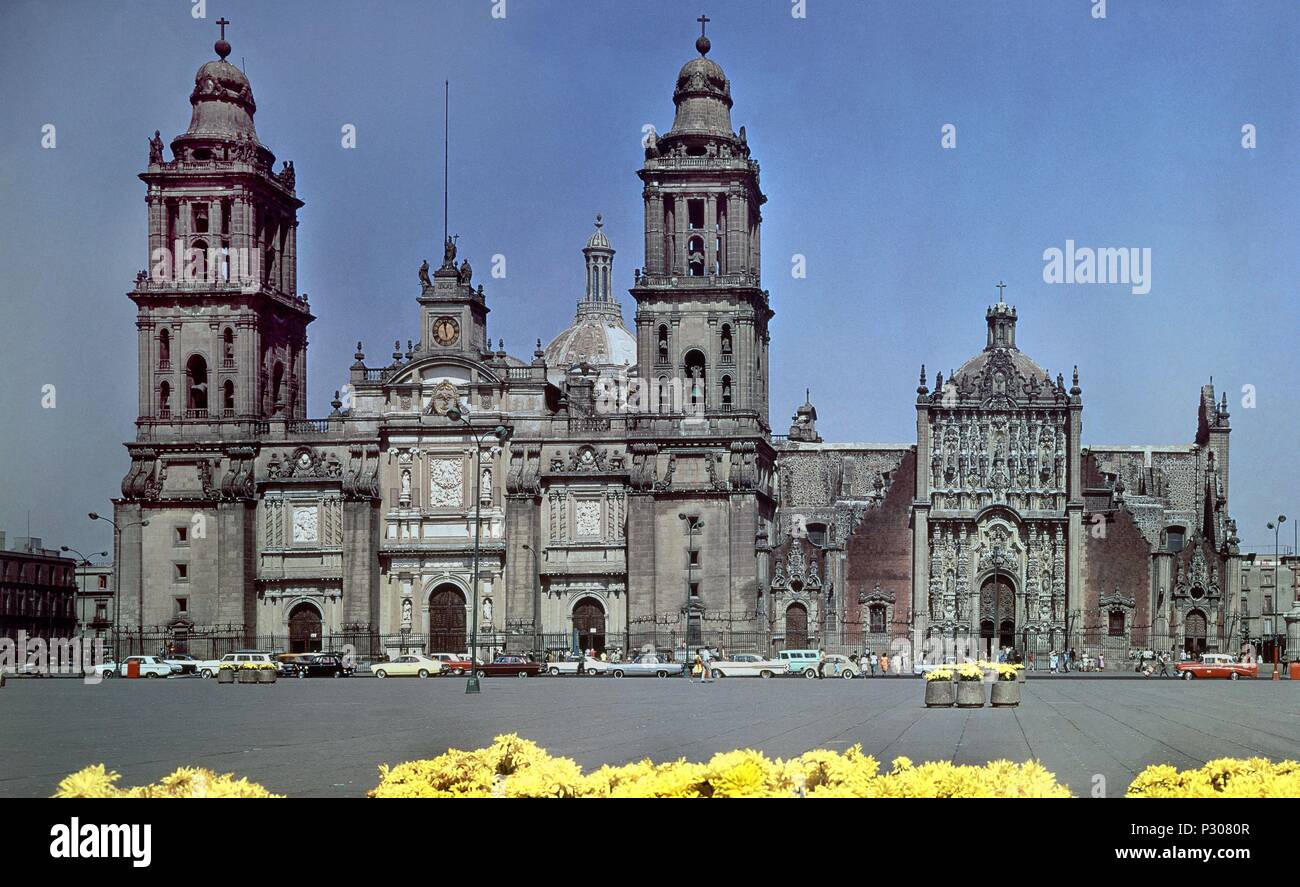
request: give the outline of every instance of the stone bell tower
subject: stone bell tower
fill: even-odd
[[[701,34],[695,45],[699,55],[681,67],[674,90],[675,120],[667,134],[647,136],[642,179],[645,218],[645,264],[635,278],[637,354],[641,383],[640,414],[629,422],[633,495],[629,506],[628,537],[654,542],[628,548],[632,642],[643,630],[672,631],[694,642],[725,621],[732,626],[759,626],[759,591],[766,579],[766,567],[755,553],[756,539],[768,537],[773,506],[769,487],[773,455],[768,416],[768,325],[773,314],[760,281],[761,192],[758,163],[751,159],[744,127],[732,131],[730,85],[721,67],[707,56],[712,45],[703,32],[708,19],[701,15]]]
[[[275,155],[259,141],[253,122],[256,106],[246,74],[226,60],[232,48],[224,37],[225,19],[215,48],[218,58],[199,67],[190,100],[193,110],[188,130],[171,141],[172,160],[166,160],[158,132],[150,141],[149,168],[139,176],[148,186],[146,200],[149,210],[149,269],[140,273],[130,297],[138,305],[139,355],[139,420],[142,435],[163,436],[216,433],[216,425],[237,426],[271,418],[298,419],[305,417],[307,327],[313,318],[306,299],[296,288],[297,196],[292,162],[274,171]]]

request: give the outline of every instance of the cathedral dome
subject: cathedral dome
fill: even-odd
[[[611,312],[593,313],[580,312],[573,324],[553,340],[544,350],[544,358],[549,369],[548,376],[554,381],[561,380],[569,368],[581,363],[597,368],[606,368],[625,371],[637,363],[636,337],[624,326],[620,310],[616,307]]]
[[[612,262],[615,252],[603,230],[603,218],[597,214],[595,228],[583,250],[586,269],[586,295],[578,304],[574,322],[544,349],[543,356],[548,368],[548,377],[558,385],[571,367],[583,363],[598,369],[604,368],[624,373],[638,362],[635,336],[625,326],[620,305],[612,294]]]

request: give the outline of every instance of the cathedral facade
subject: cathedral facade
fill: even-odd
[[[917,440],[899,445],[823,443],[811,402],[800,407],[788,435],[773,435],[768,418],[770,296],[761,286],[762,191],[744,127],[733,131],[731,85],[702,36],[675,81],[673,127],[647,139],[640,176],[644,209],[644,265],[633,272],[634,324],[626,326],[615,291],[614,250],[598,221],[582,252],[586,288],[571,326],[524,358],[509,354],[488,335],[488,296],[456,240],[447,239],[439,267],[420,266],[410,340],[376,361],[358,344],[348,384],[325,419],[306,418],[307,326],[316,319],[296,280],[297,209],[294,171],[258,140],[252,89],[223,38],[195,77],[190,128],[171,142],[171,160],[155,133],[146,172],[150,265],[135,280],[139,355],[137,431],[117,508],[123,644],[152,653],[163,643],[320,649],[349,643],[374,655],[404,647],[463,652],[477,624],[479,646],[521,650],[719,643],[732,649],[933,647],[945,643],[1023,648],[1223,646],[1234,531],[1227,517],[1228,411],[1204,389],[1196,439],[1186,447],[1084,447],[1079,379],[1052,378],[1017,348],[1015,309],[1001,302],[988,310],[986,348],[929,389],[923,368],[916,396]]]

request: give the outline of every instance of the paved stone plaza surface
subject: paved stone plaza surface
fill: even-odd
[[[481,696],[465,696],[463,679],[282,681],[268,686],[227,685],[195,679],[84,684],[75,680],[13,680],[0,693],[0,796],[49,796],[63,775],[100,761],[123,773],[123,785],[151,781],[186,763],[248,776],[274,791],[297,796],[361,796],[377,782],[376,766],[486,745],[499,733],[516,732],[587,767],[638,760],[704,759],[716,752],[749,746],[785,758],[819,747],[842,749],[856,743],[885,763],[902,754],[919,761],[945,759],[960,763],[1038,758],[1079,796],[1091,793],[1093,774],[1105,775],[1107,794],[1121,795],[1135,773],[1153,762],[1188,768],[1220,756],[1300,757],[1300,688],[1288,681],[1195,682],[1054,677],[1027,681],[1019,709],[924,709],[922,680],[911,678],[865,680],[731,679],[704,685],[680,679],[496,678],[484,680]]]

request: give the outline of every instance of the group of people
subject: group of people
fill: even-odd
[[[890,669],[890,657],[888,653],[878,654],[874,651],[869,649],[860,656],[855,652],[849,655],[850,661],[854,662],[865,677],[869,670],[870,676],[875,677],[878,671],[882,675],[888,674]]]

